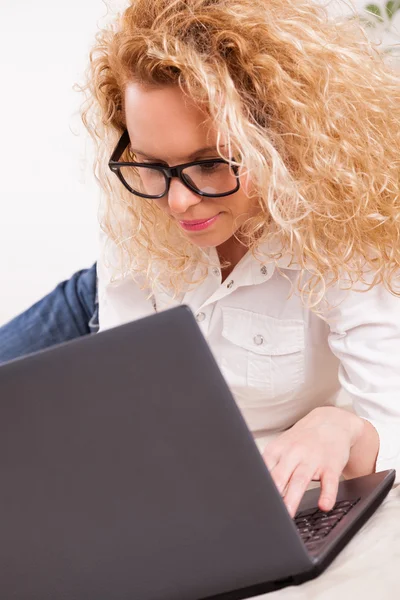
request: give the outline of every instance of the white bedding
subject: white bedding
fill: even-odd
[[[326,571],[315,579],[298,586],[289,587],[276,592],[257,596],[258,599],[271,600],[382,600],[400,600],[400,484],[389,493],[384,502],[348,545],[344,548]]]

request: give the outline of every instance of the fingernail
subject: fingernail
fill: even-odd
[[[322,510],[326,511],[327,513],[330,509],[331,511],[332,506],[333,506],[331,501],[327,499],[321,499]]]

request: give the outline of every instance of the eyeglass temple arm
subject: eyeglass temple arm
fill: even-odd
[[[122,154],[128,145],[130,141],[128,130],[125,130],[122,135],[115,148],[110,159],[109,163],[120,161],[119,160]]]

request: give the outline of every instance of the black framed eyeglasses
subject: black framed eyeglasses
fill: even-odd
[[[165,196],[169,191],[172,178],[177,177],[189,189],[200,196],[209,197],[221,197],[233,194],[239,190],[240,184],[238,173],[239,167],[221,158],[205,159],[181,164],[170,167],[159,163],[119,162],[120,158],[128,146],[130,141],[128,131],[125,130],[115,148],[108,163],[111,170],[131,193],[147,199],[159,199]]]

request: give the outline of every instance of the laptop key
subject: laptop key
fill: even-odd
[[[351,510],[352,506],[348,507],[343,507],[335,509],[332,514],[335,516],[338,515],[342,515],[342,516],[346,514]]]
[[[338,501],[330,511],[324,512],[317,508],[300,511],[295,517],[294,522],[302,540],[308,549],[313,551],[318,549],[318,545],[322,543],[336,525],[351,509],[358,501],[359,498],[353,501]]]
[[[326,529],[321,529],[317,531],[317,535],[320,536],[324,537],[333,529],[331,528],[324,528]]]
[[[336,525],[339,520],[338,518],[334,518],[330,517],[331,518],[323,518],[315,522],[312,526],[315,529],[319,529],[324,528],[327,526],[334,527],[332,526]]]
[[[346,507],[350,507],[354,505],[355,503],[356,502],[346,501],[340,501],[335,504],[336,509],[337,508]]]
[[[308,527],[304,527],[306,528],[302,528],[298,529],[298,532],[301,534],[305,533],[309,533],[310,532],[310,528]]]

